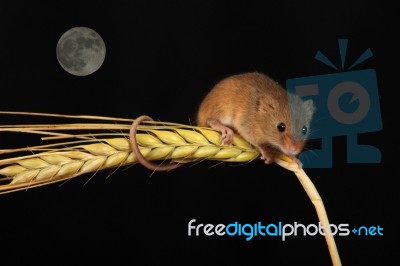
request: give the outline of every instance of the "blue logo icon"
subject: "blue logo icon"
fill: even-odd
[[[364,145],[358,144],[357,134],[381,131],[382,125],[377,82],[375,69],[358,70],[354,71],[351,69],[363,62],[372,56],[372,50],[368,49],[352,64],[347,69],[345,66],[348,39],[338,39],[341,62],[341,69],[334,65],[322,52],[318,51],[315,57],[319,61],[340,72],[336,73],[289,79],[286,84],[287,91],[298,95],[304,99],[312,99],[316,107],[316,111],[311,124],[311,132],[310,139],[321,139],[321,149],[317,150],[306,150],[299,155],[299,158],[302,162],[304,168],[331,168],[333,152],[332,147],[332,138],[335,136],[347,136],[347,163],[380,163],[381,159],[381,154],[379,149],[370,145]]]

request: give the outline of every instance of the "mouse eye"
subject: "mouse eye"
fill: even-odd
[[[286,128],[286,127],[285,123],[281,122],[283,123],[278,124],[277,128],[280,132],[284,132]]]
[[[308,130],[306,126],[303,126],[301,130],[303,136],[306,135]]]

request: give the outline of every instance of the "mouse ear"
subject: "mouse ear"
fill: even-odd
[[[315,105],[314,104],[312,99],[311,99],[304,101],[304,106],[306,107],[308,114],[309,112],[312,116],[315,113],[316,109]]]

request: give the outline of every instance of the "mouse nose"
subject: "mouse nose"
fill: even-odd
[[[297,156],[301,151],[303,147],[304,143],[301,141],[297,141],[290,138],[288,138],[285,146],[284,153],[286,153],[288,155]]]
[[[294,142],[289,145],[288,150],[291,155],[295,155],[295,156],[299,154],[302,148],[302,143],[298,142]]]

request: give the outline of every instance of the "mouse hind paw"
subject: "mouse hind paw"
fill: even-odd
[[[225,127],[221,133],[221,143],[224,145],[231,145],[233,142],[234,134],[233,130],[227,127]]]
[[[234,135],[234,131],[231,128],[224,125],[220,122],[218,120],[212,119],[213,120],[209,120],[208,123],[211,128],[216,130],[220,132],[221,134],[221,138],[220,140],[221,144],[226,145],[231,145],[233,142]]]

